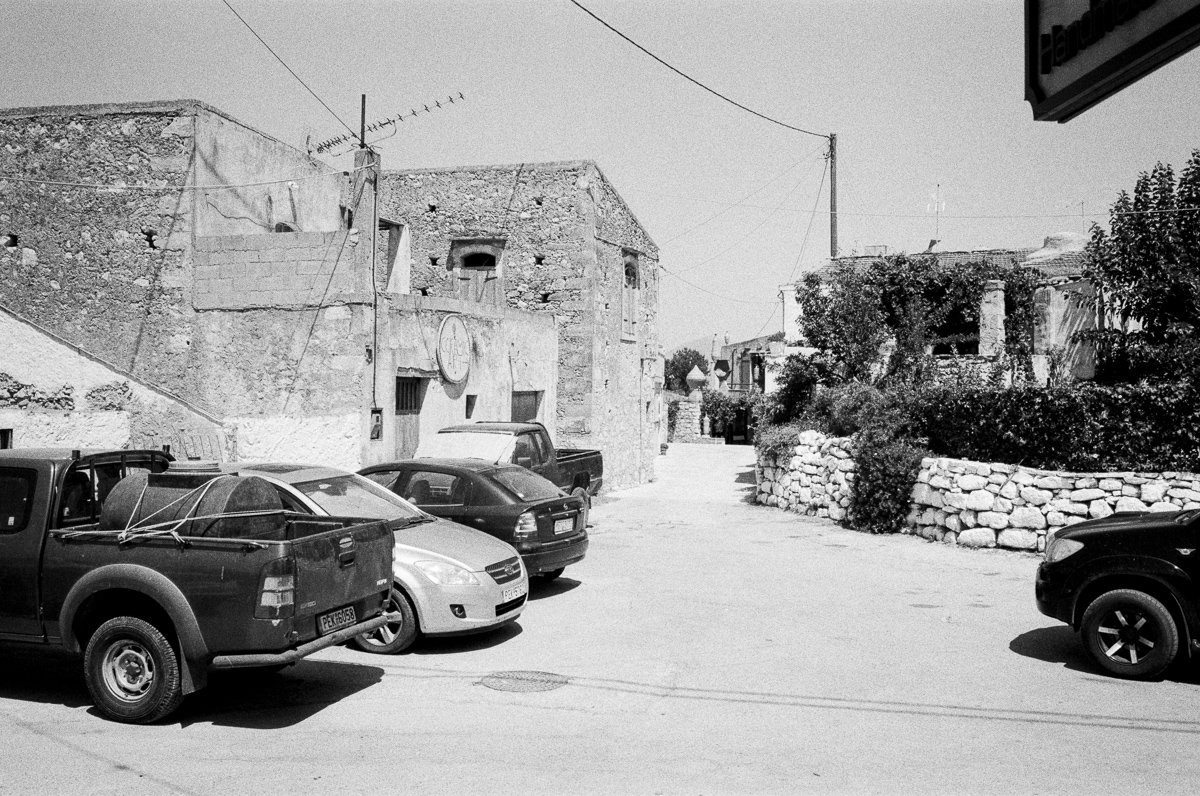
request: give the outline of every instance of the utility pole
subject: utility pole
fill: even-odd
[[[366,149],[365,139],[366,123],[366,110],[367,96],[364,92],[361,96],[360,130],[359,149]]]
[[[837,230],[837,137],[836,133],[830,133],[829,139],[830,183],[831,188],[830,197],[830,259],[838,257]]]

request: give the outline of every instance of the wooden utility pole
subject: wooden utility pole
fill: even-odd
[[[830,183],[831,187],[830,198],[830,259],[838,257],[837,232],[837,137],[836,133],[830,133],[829,139]]]

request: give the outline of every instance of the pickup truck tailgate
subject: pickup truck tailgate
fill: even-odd
[[[392,579],[393,534],[385,522],[379,521],[296,539],[291,546],[296,563],[294,628],[302,641],[360,621],[377,612],[381,602],[381,595],[389,589]]]

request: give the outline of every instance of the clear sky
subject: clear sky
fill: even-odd
[[[785,130],[720,101],[649,59],[566,0],[331,2],[229,2],[340,117],[357,129],[361,93],[367,93],[370,120],[462,91],[467,101],[405,123],[399,134],[379,144],[385,169],[580,159],[596,160],[661,248],[663,274],[660,319],[664,351],[717,334],[739,340],[781,328],[778,286],[827,261],[830,250],[825,140]],[[1045,235],[1105,220],[1115,194],[1160,160],[1180,167],[1200,141],[1200,51],[1193,51],[1065,125],[1033,121],[1023,90],[1023,3],[1000,1],[580,0],[596,14],[683,71],[743,104],[799,128],[838,135],[839,245],[843,254],[881,243],[893,250],[921,251],[937,236],[942,250],[1039,246]],[[267,51],[220,0],[0,1],[0,107],[196,98],[297,147],[346,131]]]

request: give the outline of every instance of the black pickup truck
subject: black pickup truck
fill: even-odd
[[[285,513],[273,488],[259,478],[234,476],[186,463],[173,465],[169,456],[159,451],[86,452],[46,449],[0,450],[0,640],[61,645],[84,656],[85,680],[101,713],[120,722],[145,723],[161,719],[177,708],[184,696],[205,686],[209,669],[285,666],[315,651],[374,630],[387,621],[382,612],[391,582],[393,535],[385,523]]]
[[[599,492],[603,484],[603,459],[600,450],[584,449],[556,449],[546,429],[540,422],[522,422],[483,421],[446,427],[433,436],[422,440],[414,457],[476,458],[495,463],[511,463],[526,467],[544,477],[566,492],[584,497],[588,501]]]

